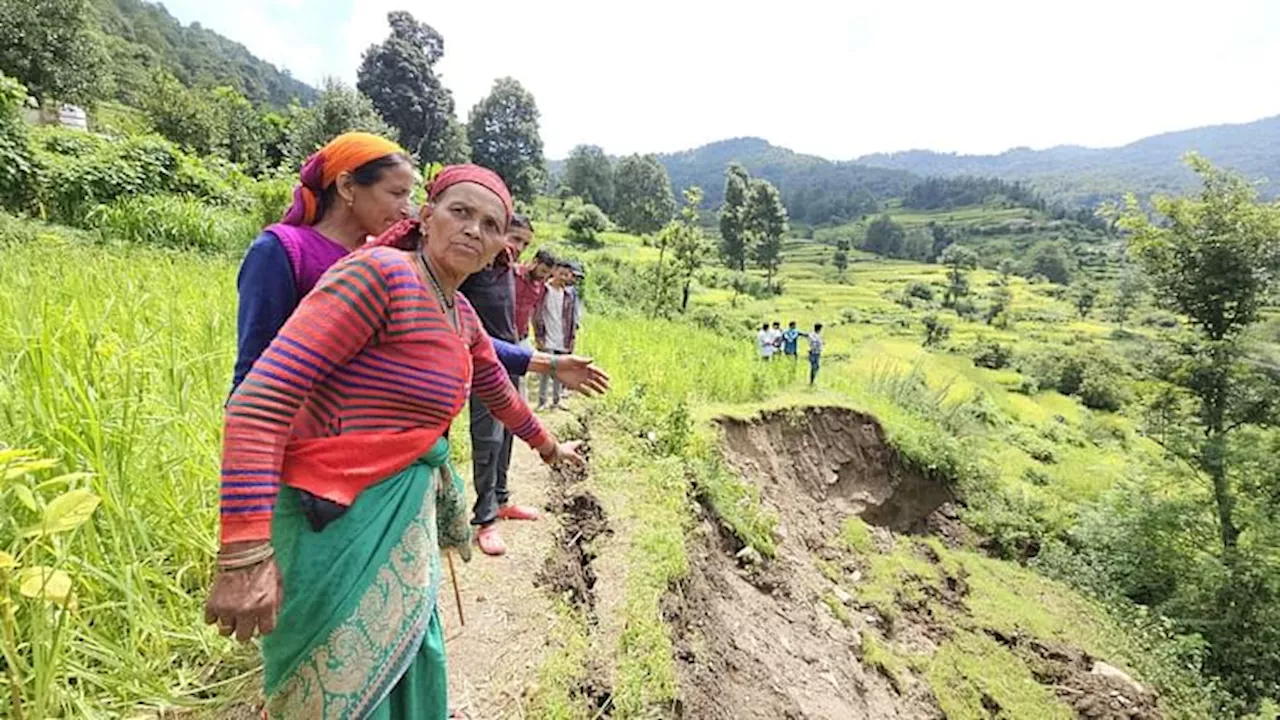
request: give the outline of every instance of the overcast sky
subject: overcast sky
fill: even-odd
[[[1280,2],[1266,0],[1163,1],[942,0],[717,2],[661,0],[594,2],[363,0],[357,13],[352,0],[162,0],[182,22],[199,21],[313,85],[330,74],[353,83],[362,50],[387,36],[386,11],[406,8],[444,35],[446,56],[436,68],[453,91],[462,120],[498,77],[512,75],[534,94],[542,115],[542,133],[548,158],[562,158],[575,143],[596,143],[612,153],[675,151],[734,136],[759,136],[786,147],[835,159],[914,148],[971,153],[995,153],[1013,146],[1120,145],[1150,134],[1216,123],[1243,122],[1280,113],[1274,73],[1280,65]]]

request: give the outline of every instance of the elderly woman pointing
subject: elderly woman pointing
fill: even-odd
[[[436,605],[441,547],[456,546],[467,556],[470,539],[460,479],[448,466],[447,429],[473,389],[499,419],[549,463],[580,459],[576,443],[561,444],[543,428],[508,380],[472,308],[456,289],[467,276],[490,263],[503,246],[512,209],[509,191],[493,172],[474,166],[454,166],[443,171],[432,185],[422,219],[395,223],[376,243],[339,261],[300,304],[234,392],[227,407],[223,457],[219,569],[206,610],[207,619],[243,639],[262,632],[269,714],[289,718],[445,718],[448,712],[443,638]]]

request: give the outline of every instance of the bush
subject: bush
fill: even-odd
[[[923,316],[922,320],[925,330],[925,337],[923,343],[925,347],[935,347],[939,345],[950,336],[951,326],[933,313]]]
[[[17,211],[29,210],[35,198],[38,169],[29,147],[26,125],[20,115],[20,110],[27,97],[26,88],[19,82],[0,73],[0,206]]]
[[[905,290],[907,296],[916,298],[927,301],[934,301],[934,289],[932,285],[919,281],[912,281]]]
[[[1112,359],[1083,351],[1066,352],[1046,352],[1033,357],[1022,370],[1034,378],[1041,388],[1053,388],[1062,394],[1077,396],[1087,408],[1108,411],[1117,411],[1130,399],[1131,393],[1127,386],[1123,371]]]
[[[1177,317],[1173,314],[1166,311],[1155,311],[1143,317],[1141,323],[1146,326],[1150,326],[1168,329],[1173,329],[1178,327],[1180,323]]]
[[[116,140],[67,129],[50,127],[36,130],[34,144],[35,156],[41,167],[40,186],[37,193],[39,205],[50,219],[70,225],[83,225],[95,207],[126,197],[172,193],[192,195],[213,203],[233,206],[244,211],[250,211],[254,201],[246,190],[250,182],[233,164],[215,160],[204,161],[180,150],[171,142],[158,136],[139,136]]]
[[[980,341],[972,357],[975,366],[991,369],[1002,369],[1008,367],[1013,357],[1013,351],[1011,347],[995,341]]]
[[[1099,363],[1093,363],[1086,366],[1078,392],[1081,402],[1087,407],[1093,409],[1114,412],[1119,410],[1129,400],[1129,393],[1120,377]]]
[[[258,233],[260,228],[255,219],[231,209],[210,206],[192,198],[175,196],[141,196],[121,198],[108,205],[100,205],[88,215],[87,222],[91,227],[100,231],[105,239],[167,248],[233,251],[243,251]]]
[[[608,229],[608,219],[600,208],[592,204],[585,204],[570,214],[567,223],[569,230],[569,238],[576,242],[589,245],[597,242],[596,235]]]

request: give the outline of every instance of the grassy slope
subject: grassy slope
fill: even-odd
[[[964,356],[927,352],[919,346],[918,314],[893,300],[910,281],[942,282],[939,267],[860,257],[840,284],[811,245],[794,245],[782,272],[788,293],[731,307],[721,291],[701,290],[694,301],[732,316],[743,329],[741,337],[725,337],[666,321],[590,316],[584,346],[615,374],[615,390],[600,404],[598,489],[624,502],[642,530],[629,535],[625,631],[611,638],[616,717],[636,717],[671,700],[674,670],[656,602],[686,568],[681,533],[689,519],[686,498],[690,478],[718,502],[744,538],[769,554],[771,517],[755,503],[752,489],[724,471],[708,429],[699,421],[727,410],[746,414],[766,403],[847,402],[876,413],[905,457],[1007,495],[1035,499],[1048,525],[1068,525],[1076,504],[1104,492],[1152,452],[1123,418],[1091,413],[1054,392],[1026,397],[1010,392],[1015,373],[976,369]],[[92,527],[65,549],[82,609],[70,622],[75,640],[60,674],[79,678],[60,691],[59,704],[74,716],[150,704],[218,703],[241,695],[254,659],[198,623],[214,545],[215,477],[221,409],[233,345],[235,259],[70,243],[49,232],[37,242],[11,245],[0,269],[0,316],[11,318],[0,335],[0,355],[13,359],[0,366],[0,442],[40,448],[67,467],[96,473],[89,484],[105,499]],[[976,323],[958,322],[951,341],[959,346],[983,334],[1028,349],[1040,338],[1108,346],[1109,324],[1074,320],[1066,303],[1044,295],[1043,288],[1015,280],[1013,308],[1036,318],[999,332]],[[749,325],[774,319],[828,323],[828,361],[817,393],[783,364],[765,366],[754,360]],[[587,628],[567,609],[553,634],[562,649],[541,674],[547,717],[578,717],[585,711],[571,681],[583,672]],[[924,411],[892,380],[914,370],[923,376],[941,413],[980,393],[996,408],[1001,424],[963,426],[960,438],[939,430],[938,415]],[[1065,603],[1063,613],[1047,602],[1037,628],[1072,617],[1101,618],[1068,591],[1003,563],[967,555],[961,560],[1030,583]],[[976,641],[949,649],[949,665],[926,673],[940,684],[975,671]],[[1019,432],[1045,437],[1059,452],[1055,465],[1044,467],[1008,439]],[[604,252],[650,261],[657,253],[632,236],[606,234]],[[1024,468],[1033,466],[1050,475],[1050,483],[1029,483]],[[560,236],[563,227],[543,221],[539,237]],[[973,287],[985,293],[990,275],[978,272]],[[1089,429],[1100,423],[1108,430],[1095,442]]]

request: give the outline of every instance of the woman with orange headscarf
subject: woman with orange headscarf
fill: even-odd
[[[238,346],[233,385],[239,384],[305,295],[334,263],[411,213],[410,194],[417,179],[409,156],[398,144],[369,133],[352,132],[339,135],[308,159],[301,171],[292,203],[280,223],[267,227],[251,245],[239,272]]]

